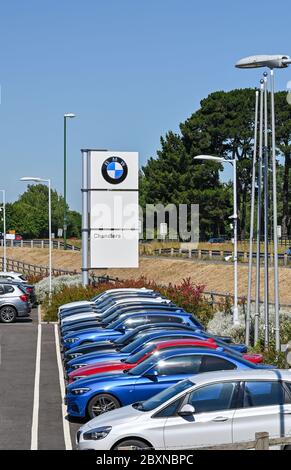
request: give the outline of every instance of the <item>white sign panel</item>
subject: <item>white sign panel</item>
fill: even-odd
[[[6,240],[15,240],[15,234],[11,234],[10,233],[6,234]]]
[[[138,267],[139,211],[138,200],[138,152],[132,152],[102,151],[93,150],[89,151],[89,178],[88,185],[90,224],[90,269],[101,268]]]
[[[138,152],[96,151],[90,151],[90,189],[125,189],[138,190]]]
[[[134,268],[138,267],[138,244],[139,238],[137,230],[91,230],[91,242],[90,259],[91,268],[121,268],[128,267]]]
[[[90,229],[134,229],[138,230],[139,226],[138,223],[139,219],[138,204],[138,191],[91,191]]]
[[[167,223],[160,223],[160,235],[162,236],[166,236],[168,232],[168,230]]]

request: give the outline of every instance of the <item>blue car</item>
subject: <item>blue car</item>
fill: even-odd
[[[202,340],[208,340],[209,338],[198,330],[194,331],[184,331],[174,330],[172,331],[161,331],[149,333],[137,338],[132,342],[124,346],[123,348],[113,349],[105,351],[104,350],[88,353],[70,360],[66,365],[66,370],[68,374],[77,369],[89,365],[113,361],[125,361],[130,356],[142,351],[146,346],[159,343],[166,340],[177,339],[183,339],[188,338]],[[237,351],[222,341],[218,340],[215,340],[216,344],[224,351],[234,355],[239,358],[243,357],[241,353]]]
[[[182,323],[164,322],[160,322],[156,323],[152,323],[139,326],[131,330],[127,331],[127,333],[113,341],[101,341],[84,344],[74,347],[66,351],[63,358],[65,365],[72,359],[79,357],[85,354],[96,352],[104,352],[112,350],[118,351],[135,340],[144,336],[151,332],[162,332],[166,334],[176,331],[194,332],[198,329],[194,326],[190,326]]]
[[[149,323],[155,323],[159,321],[175,322],[179,322],[197,327],[201,327],[200,323],[197,325],[196,321],[192,315],[183,313],[179,314],[168,313],[164,312],[165,313],[153,314],[149,313],[145,314],[130,314],[122,319],[118,319],[114,322],[110,324],[105,328],[94,328],[77,332],[70,333],[63,337],[63,346],[64,350],[70,349],[72,347],[88,342],[93,342],[107,340],[113,340],[125,334],[127,330],[131,330],[142,324]]]
[[[183,324],[184,323],[162,322],[152,323],[142,325],[130,330],[124,335],[114,340],[91,342],[77,346],[71,348],[64,353],[64,362],[66,363],[72,359],[85,354],[97,351],[106,351],[114,349],[119,350],[137,338],[142,336],[150,332],[156,331],[160,332],[160,331],[164,332],[176,330],[188,330],[197,331],[197,327]],[[230,337],[226,336],[216,336],[209,333],[202,333],[208,336],[213,338],[213,339],[222,341],[232,347],[231,348],[241,352],[246,352],[247,348],[245,345],[232,343]]]
[[[67,325],[61,327],[61,333],[63,337],[68,333],[72,331],[79,331],[79,330],[93,327],[97,328],[101,327],[104,328],[110,323],[123,316],[130,313],[145,313],[153,311],[154,312],[161,312],[165,311],[175,313],[187,313],[182,309],[177,308],[179,307],[160,304],[140,304],[136,306],[131,306],[129,303],[129,306],[118,309],[117,311],[110,315],[105,317],[102,316],[99,318],[80,320],[82,321],[71,322]]]
[[[216,350],[206,350],[202,348],[180,348],[173,350],[165,351],[161,350],[125,373],[119,374],[109,374],[95,375],[76,381],[66,387],[66,401],[68,414],[72,416],[93,418],[104,412],[140,401],[145,400],[160,392],[171,385],[192,375],[204,372],[219,370],[227,370],[239,368],[257,368],[258,366],[224,351]]]

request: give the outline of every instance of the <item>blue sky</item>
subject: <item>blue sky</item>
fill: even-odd
[[[159,149],[160,136],[171,130],[177,131],[179,122],[185,120],[199,105],[200,100],[213,91],[252,86],[256,86],[261,76],[261,70],[247,71],[234,69],[234,63],[241,57],[257,53],[276,53],[291,54],[290,35],[290,7],[288,1],[248,0],[237,2],[226,0],[215,1],[173,0],[41,0],[13,0],[0,3],[0,79],[1,87],[0,124],[0,188],[6,188],[8,200],[14,200],[26,187],[18,181],[21,176],[32,175],[52,178],[53,186],[61,193],[63,186],[63,112],[74,112],[78,117],[68,122],[68,200],[72,208],[81,210],[81,167],[80,148],[106,148],[116,150],[138,150],[142,164]],[[277,72],[277,88],[285,89],[287,81],[291,79],[291,69]]]

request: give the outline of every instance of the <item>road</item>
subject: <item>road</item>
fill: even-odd
[[[56,325],[40,323],[38,317],[37,309],[33,309],[30,319],[24,319],[13,324],[0,324],[0,450],[10,449],[17,450],[25,449],[58,450],[74,448],[74,436],[81,423],[69,423],[65,414],[65,410],[62,406],[62,394],[61,390],[62,372],[57,362],[56,331]]]

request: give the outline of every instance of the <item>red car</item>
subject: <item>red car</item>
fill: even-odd
[[[181,339],[165,341],[158,344],[149,345],[140,351],[123,360],[112,360],[82,367],[79,368],[69,373],[68,378],[69,383],[84,377],[100,373],[109,373],[113,372],[118,373],[134,368],[138,364],[148,358],[149,356],[162,349],[170,349],[183,346],[204,347],[210,349],[215,349],[219,347],[215,341],[211,338],[206,340],[190,339]],[[252,362],[262,362],[262,356],[258,354],[244,354],[243,357]]]

